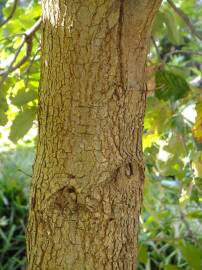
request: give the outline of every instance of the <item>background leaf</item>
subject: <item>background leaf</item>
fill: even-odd
[[[161,70],[156,72],[156,96],[160,99],[167,100],[171,99],[171,100],[175,101],[182,98],[186,96],[190,90],[190,88],[185,79],[179,75],[177,75],[169,71],[163,70]]]
[[[12,140],[15,143],[27,133],[32,126],[33,124],[33,122],[36,116],[36,108],[30,108],[20,112],[19,113],[14,120],[12,125],[9,137],[11,141]]]

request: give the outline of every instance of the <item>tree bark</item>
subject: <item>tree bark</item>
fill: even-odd
[[[138,225],[141,206],[144,175],[144,169],[141,137],[142,133],[146,98],[146,85],[144,81],[145,65],[148,49],[152,22],[162,0],[55,0],[42,0],[43,17],[42,38],[42,69],[39,102],[39,133],[36,158],[34,168],[27,237],[28,270],[69,270],[136,269]]]

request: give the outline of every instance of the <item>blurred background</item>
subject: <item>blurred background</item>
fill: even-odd
[[[154,23],[151,40],[151,44],[146,71],[146,77],[148,90],[147,105],[143,143],[144,149],[146,169],[144,204],[140,221],[139,252],[139,263],[138,270],[202,270],[202,264],[202,1],[196,0],[168,0],[163,3]],[[32,173],[32,166],[35,154],[35,146],[37,138],[37,123],[36,118],[38,89],[40,74],[40,29],[41,3],[37,0],[0,0],[0,270],[20,270],[25,269],[26,262],[25,255],[25,230],[27,218],[29,190]]]

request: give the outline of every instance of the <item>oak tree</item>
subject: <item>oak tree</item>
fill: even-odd
[[[151,27],[156,13],[162,0],[126,0],[114,1],[110,0],[102,1],[87,0],[83,1],[68,1],[60,0],[56,1],[44,0],[42,4],[42,60],[38,118],[39,124],[39,134],[33,179],[27,238],[28,269],[56,270],[79,269],[136,269],[138,227],[142,198],[142,191],[144,179],[144,167],[141,141],[146,98],[145,67],[150,38]]]

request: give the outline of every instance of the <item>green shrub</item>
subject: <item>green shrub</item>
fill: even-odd
[[[18,147],[17,149],[4,152],[0,154],[0,218],[0,270],[24,270],[26,261],[25,256],[25,233],[28,205],[28,192],[30,180],[31,168],[34,153],[33,149],[22,147]]]
[[[18,181],[14,181],[4,182],[0,182],[0,254],[1,270],[20,270],[25,269],[25,225],[27,213],[28,204],[26,195],[23,190],[22,184]]]

